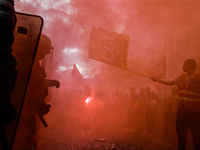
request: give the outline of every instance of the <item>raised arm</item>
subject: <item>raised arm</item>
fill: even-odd
[[[174,85],[174,82],[172,81],[163,80],[152,77],[151,78],[154,82],[158,82],[162,84],[171,86]]]
[[[44,79],[46,80],[44,81],[46,86],[51,87],[55,86],[57,88],[61,87],[60,86],[60,82],[57,80]]]

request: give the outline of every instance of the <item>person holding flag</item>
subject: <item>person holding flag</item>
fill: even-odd
[[[176,130],[178,138],[178,150],[185,150],[186,148],[186,139],[187,131],[190,130],[193,140],[195,150],[199,150],[200,148],[200,74],[196,74],[195,71],[197,64],[195,60],[193,59],[188,59],[186,60],[185,60],[182,68],[185,73],[170,81],[158,79],[153,77],[151,79],[162,84],[171,86],[173,85],[177,85],[179,91],[178,96],[176,100],[177,105],[176,126]]]

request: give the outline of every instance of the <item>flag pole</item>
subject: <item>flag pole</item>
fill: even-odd
[[[144,74],[133,71],[125,68],[122,69],[124,69],[131,72],[145,77],[150,79],[152,78]]]

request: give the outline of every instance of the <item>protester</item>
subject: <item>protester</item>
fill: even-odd
[[[147,131],[148,136],[154,137],[155,136],[156,128],[156,114],[159,103],[159,101],[158,96],[154,93],[156,92],[151,91],[150,88],[151,87],[145,87],[144,91],[145,93],[145,123]]]
[[[185,60],[182,68],[185,73],[180,75],[176,78],[175,79],[170,81],[166,80],[162,80],[152,77],[151,79],[160,83],[171,86],[173,85],[177,85],[179,92],[178,97],[176,101],[177,105],[176,126],[176,130],[178,138],[178,149],[181,150],[185,150],[186,148],[186,138],[188,130],[190,130],[193,140],[195,150],[199,150],[200,148],[200,92],[199,94],[200,88],[200,75],[195,73],[195,70],[197,65],[195,60],[193,59],[188,59],[186,60]]]
[[[139,91],[139,95],[138,93],[136,100],[135,98],[134,108],[135,112],[134,114],[134,118],[135,124],[134,122],[135,128],[135,133],[140,136],[142,136],[144,132],[144,114],[145,108],[144,110],[145,106],[145,98],[146,100],[145,89],[143,88],[142,87]]]
[[[176,138],[175,119],[176,121],[176,111],[174,107],[174,103],[178,95],[178,90],[176,86],[172,86],[171,88],[171,92],[169,96],[167,96],[164,100],[164,114],[163,123],[164,127],[163,140],[172,144],[176,143],[177,139]]]
[[[128,108],[127,112],[128,110],[127,123],[128,131],[133,131],[134,129],[134,111],[135,113],[134,107],[135,101],[137,97],[137,96],[136,92],[134,88],[130,88],[130,93],[131,97],[129,99],[128,104]]]

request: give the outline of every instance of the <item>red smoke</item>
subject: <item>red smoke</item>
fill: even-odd
[[[200,1],[196,0],[191,1],[185,0],[108,0],[31,0],[21,0],[15,3],[15,9],[19,12],[37,15],[41,16],[44,20],[44,24],[42,33],[46,35],[51,39],[54,49],[52,55],[47,56],[48,63],[46,68],[48,78],[56,78],[61,82],[61,86],[53,98],[59,98],[65,101],[65,97],[71,90],[78,89],[83,90],[84,84],[88,84],[92,87],[92,92],[101,92],[106,91],[111,98],[115,90],[120,90],[125,95],[130,96],[129,88],[134,87],[137,89],[151,83],[149,79],[105,63],[94,60],[88,58],[89,42],[89,38],[92,27],[98,28],[100,27],[109,31],[131,36],[128,51],[128,69],[137,72],[144,74],[148,74],[148,70],[151,70],[151,65],[159,62],[162,58],[166,57],[166,79],[172,79],[181,73],[183,61],[188,58],[194,58],[198,63],[200,60],[200,18]],[[73,80],[71,74],[71,70],[74,64],[76,64],[84,80],[78,81]],[[59,102],[52,100],[53,103],[58,104]],[[52,105],[52,109],[56,108]],[[58,108],[60,112],[63,110]],[[52,57],[51,62],[49,57]],[[163,90],[161,87],[159,90]],[[55,97],[59,95],[61,97]]]

